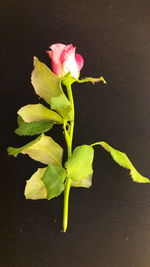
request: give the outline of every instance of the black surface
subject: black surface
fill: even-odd
[[[95,153],[93,185],[90,189],[71,189],[69,226],[67,234],[61,233],[62,197],[47,201],[26,201],[23,194],[25,182],[40,165],[26,157],[20,156],[16,159],[11,157],[7,157],[6,146],[22,146],[29,138],[18,137],[12,132],[16,127],[16,112],[22,106],[29,103],[37,103],[38,99],[30,83],[30,75],[33,68],[32,59],[34,55],[50,66],[50,61],[45,52],[50,44],[61,42],[66,44],[71,43],[77,46],[77,51],[84,56],[85,64],[80,77],[103,75],[108,82],[107,85],[95,84],[74,85],[74,92],[76,107],[76,126],[74,142],[74,146],[86,143],[92,143],[99,140],[105,140],[116,148],[126,152],[138,170],[144,175],[150,177],[150,43],[150,1],[125,1],[121,0],[105,1],[75,0],[66,1],[30,0],[14,1],[0,0],[0,33],[1,39],[0,43],[1,59],[0,69],[1,95],[0,115],[1,123],[0,173],[1,181],[1,207],[0,211],[1,223],[0,253],[0,267],[77,267],[150,267],[150,186],[146,184],[137,184],[132,182],[127,171],[116,165],[107,153],[98,148]],[[62,136],[55,127],[51,134],[59,143],[64,144]]]

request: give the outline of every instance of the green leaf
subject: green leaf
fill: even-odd
[[[47,168],[39,168],[31,177],[29,180],[27,180],[25,188],[25,192],[24,192],[26,199],[30,199],[34,200],[41,199],[46,199],[47,197],[47,191],[45,186],[41,178],[42,178]]]
[[[73,118],[69,115],[73,112],[72,111],[71,105],[68,99],[64,93],[61,86],[61,80],[58,75],[54,74],[45,64],[41,62],[35,57],[34,58],[34,69],[32,73],[31,80],[31,81],[36,93],[45,100],[48,104],[52,105],[52,109],[58,110],[56,111],[65,118],[66,118],[70,120]]]
[[[27,105],[21,108],[17,113],[21,116],[24,121],[30,123],[28,122],[38,121],[42,121],[46,120],[47,121],[49,120],[54,122],[59,123],[61,124],[63,121],[61,117],[55,112],[47,108],[41,104],[29,104],[31,105]]]
[[[63,92],[61,92],[60,83],[61,81],[59,77],[55,74],[43,63],[39,61],[37,57],[34,57],[34,69],[32,73],[31,80],[33,86],[35,90],[36,94],[43,98],[46,102],[50,104],[51,97],[56,96],[57,96]]]
[[[20,126],[24,121],[21,117],[21,115],[20,117],[18,114],[17,119],[18,126]]]
[[[39,134],[46,132],[52,128],[54,124],[54,122],[48,121],[37,121],[28,123],[23,121],[23,119],[19,126],[15,131],[16,134],[22,136],[31,136]],[[20,117],[19,115],[18,117]]]
[[[71,121],[73,121],[73,115],[70,102],[68,100],[64,94],[60,94],[60,95],[56,97],[52,97],[51,100],[51,108],[55,110],[64,118],[66,118],[70,120]]]
[[[47,190],[47,199],[50,200],[52,198],[56,197],[61,194],[61,193],[64,189],[64,181],[66,177],[66,173],[65,169],[61,166],[56,166],[49,164],[42,178],[42,180],[44,183]]]
[[[135,168],[125,153],[121,152],[120,151],[115,149],[105,142],[103,140],[102,142],[98,142],[94,144],[92,144],[92,146],[99,145],[101,145],[104,149],[110,153],[115,162],[119,164],[121,166],[125,168],[130,170],[130,174],[132,179],[136,182],[143,183],[150,183],[150,182],[149,178],[147,178],[141,175]]]
[[[68,177],[73,181],[72,184],[74,186],[78,186],[89,187],[91,184],[91,180],[93,172],[92,165],[93,160],[94,156],[94,151],[92,147],[88,145],[83,145],[75,148],[71,157],[69,157],[69,158],[65,164],[65,165],[67,172],[67,177]]]
[[[39,142],[42,136],[41,134],[40,136],[39,136],[34,140],[19,148],[9,147],[7,148],[8,154],[13,156],[16,157],[17,157],[18,154],[22,152],[22,150],[24,150],[28,148],[28,147],[32,147],[34,144],[38,143],[38,140]]]
[[[71,183],[71,186],[74,187],[80,187],[89,188],[92,184],[92,174],[90,174],[85,178],[84,178],[79,181],[73,181],[72,179]]]
[[[19,148],[17,148],[9,147],[8,150],[9,155],[12,155],[16,157],[19,153],[26,154],[27,154],[33,159],[42,163],[47,164],[60,165],[61,167],[62,161],[63,150],[62,147],[58,144],[50,137],[43,134],[41,135],[33,141]]]

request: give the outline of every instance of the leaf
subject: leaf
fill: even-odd
[[[56,96],[57,96],[62,93],[60,87],[60,78],[55,74],[43,63],[39,61],[37,57],[34,57],[34,69],[32,73],[31,80],[33,86],[35,90],[36,94],[43,98],[49,105],[50,103],[51,97]]]
[[[39,134],[46,132],[52,128],[54,124],[54,122],[48,121],[37,121],[28,123],[23,121],[23,119],[19,126],[15,131],[16,134],[22,136],[31,136]]]
[[[99,145],[101,145],[104,149],[110,153],[115,162],[119,164],[121,166],[125,168],[130,170],[130,174],[132,179],[136,182],[143,183],[150,183],[150,182],[149,178],[147,178],[141,175],[135,168],[125,153],[121,152],[120,151],[115,149],[105,142],[103,140],[102,142],[98,142],[94,144],[92,144],[92,146]]]
[[[39,168],[31,177],[29,180],[27,180],[25,188],[25,192],[24,192],[26,199],[30,199],[34,200],[41,199],[46,199],[47,197],[47,191],[45,186],[42,180],[41,179],[43,176],[47,168]]]
[[[36,93],[45,100],[48,104],[52,105],[52,109],[57,110],[57,112],[65,118],[67,118],[70,120],[73,118],[70,115],[72,111],[71,105],[68,99],[64,93],[61,86],[61,79],[55,74],[43,63],[38,60],[38,58],[34,57],[34,69],[32,73],[31,80],[31,81]],[[60,102],[60,106],[59,108],[59,104]],[[57,99],[58,96],[58,101]],[[68,116],[69,113],[69,118]]]
[[[80,187],[89,188],[92,184],[92,174],[90,174],[85,178],[84,178],[79,181],[73,181],[72,179],[71,183],[71,186],[74,187]]]
[[[18,114],[17,119],[18,126],[20,126],[24,121],[21,116],[19,116]]]
[[[39,136],[34,140],[19,148],[9,147],[7,148],[8,154],[13,156],[16,157],[17,157],[18,154],[22,152],[21,151],[28,148],[29,147],[33,147],[31,146],[35,144],[33,143],[39,143],[37,142],[41,139],[42,135]]]
[[[61,123],[63,122],[61,117],[55,112],[47,108],[41,104],[29,104],[31,105],[27,105],[21,108],[17,113],[21,116],[24,121],[30,123],[28,122],[39,121],[44,121],[44,120],[48,121],[48,120],[62,124]]]
[[[9,155],[12,155],[16,157],[19,153],[26,154],[27,154],[33,159],[42,163],[47,164],[60,165],[61,167],[62,161],[63,150],[62,147],[58,144],[50,137],[43,134],[42,134],[33,141],[19,148],[17,148],[9,147],[8,150]]]
[[[42,178],[42,180],[44,183],[47,190],[47,199],[50,200],[52,198],[56,197],[61,194],[61,193],[64,189],[64,181],[66,177],[66,173],[65,169],[61,166],[56,166],[49,164]]]
[[[89,187],[91,184],[91,180],[93,172],[92,165],[93,160],[94,156],[94,151],[92,147],[88,145],[83,145],[75,148],[71,157],[69,157],[69,158],[65,164],[65,165],[67,172],[67,177],[68,177],[73,181],[72,184],[74,186],[78,186]]]
[[[100,78],[95,78],[89,77],[79,80],[75,80],[79,83],[92,82],[94,84],[97,82],[103,82],[105,85],[107,83],[103,77],[102,75]]]
[[[67,118],[71,121],[73,121],[73,113],[71,108],[71,104],[70,103],[64,94],[60,94],[60,95],[56,97],[52,97],[51,100],[51,108],[57,111],[63,118]]]

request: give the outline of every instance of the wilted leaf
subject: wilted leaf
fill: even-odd
[[[48,68],[45,64],[41,62],[35,57],[34,58],[34,69],[32,73],[31,80],[32,84],[34,87],[36,93],[45,100],[48,104],[52,105],[52,109],[56,109],[58,113],[64,117],[69,119],[70,120],[73,118],[70,116],[71,112],[71,105],[68,99],[64,93],[61,86],[61,79]],[[63,100],[63,103],[59,100]],[[59,104],[60,102],[60,106],[59,108]],[[69,118],[68,116],[69,113]]]
[[[121,152],[120,151],[115,149],[105,142],[101,141],[103,142],[98,142],[92,145],[100,145],[106,150],[110,153],[115,162],[116,162],[121,166],[125,168],[130,170],[130,174],[132,179],[136,182],[143,183],[150,183],[150,182],[149,178],[147,178],[141,175],[135,168],[125,153]]]
[[[63,121],[59,114],[58,114],[54,111],[51,110],[47,108],[41,104],[29,104],[31,105],[27,105],[21,108],[17,113],[21,116],[24,121],[30,123],[28,122],[38,121],[42,121],[46,120],[47,121],[49,120],[54,122],[59,123],[61,124]]]
[[[63,151],[62,147],[58,144],[50,137],[43,134],[41,135],[33,141],[19,148],[17,148],[9,147],[8,150],[9,155],[12,155],[16,157],[19,153],[26,154],[27,154],[33,159],[42,163],[47,164],[60,165],[61,167]]]
[[[95,78],[89,77],[79,80],[75,80],[79,83],[92,82],[94,84],[97,82],[103,82],[105,85],[107,83],[103,77],[102,76],[99,78]]]
[[[83,178],[79,181],[73,181],[72,179],[71,183],[71,186],[74,187],[80,187],[89,188],[92,184],[92,174],[89,175],[85,178]]]
[[[60,83],[60,78],[55,74],[43,63],[39,61],[37,57],[34,57],[34,69],[32,73],[31,80],[31,81],[36,93],[41,97],[48,103],[50,104],[51,97],[55,96],[59,96],[57,95],[61,94]]]
[[[45,186],[42,180],[41,179],[43,176],[46,170],[46,168],[39,168],[31,177],[27,182],[25,188],[25,195],[26,199],[31,199],[35,200],[40,199],[46,199],[47,197],[47,191]]]

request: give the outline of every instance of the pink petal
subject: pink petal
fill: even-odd
[[[66,46],[66,45],[59,43],[57,43],[52,45],[48,48],[52,49],[52,55],[51,59],[56,60],[54,61],[59,61],[62,53]]]
[[[66,53],[74,53],[76,49],[77,48],[72,46],[74,45],[70,44],[68,45],[66,45],[65,49]]]
[[[52,49],[51,51],[47,51],[48,54],[52,61],[52,69],[55,74],[59,75],[63,75],[63,67],[61,63],[61,55],[64,49],[65,49],[65,45],[60,43],[57,43],[52,45],[48,48]]]
[[[62,51],[61,58],[60,59],[63,64],[64,62],[64,61],[68,60],[69,57],[73,55],[75,55],[75,53],[76,47],[72,47],[74,46],[71,44],[70,45],[66,45],[65,49]]]
[[[75,58],[79,71],[82,69],[84,62],[84,61],[83,57],[79,54],[75,54]]]
[[[50,46],[49,47],[51,50],[47,52],[52,61],[52,69],[54,73],[60,76],[63,76],[69,72],[71,73],[73,77],[78,78],[81,69],[82,69],[84,62],[84,61],[81,55],[79,54],[75,54],[76,48],[72,44],[66,45],[59,43],[57,43]]]

